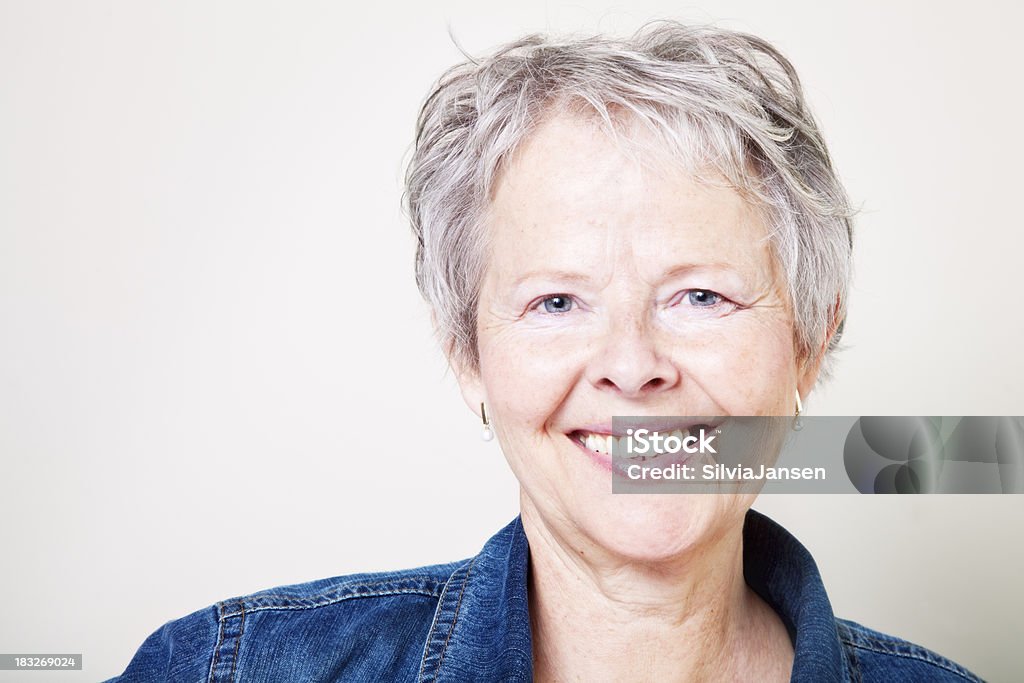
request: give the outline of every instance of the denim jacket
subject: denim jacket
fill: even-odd
[[[144,642],[122,675],[111,681],[238,682],[291,681],[531,681],[532,653],[527,594],[528,543],[518,517],[489,540],[478,556],[465,561],[392,572],[358,574],[282,587],[227,600],[164,625]],[[747,583],[777,611],[787,627],[796,652],[790,681],[805,683],[920,681],[980,681],[966,669],[920,646],[834,617],[816,565],[807,550],[783,528],[758,512],[748,511],[744,527],[744,572]]]

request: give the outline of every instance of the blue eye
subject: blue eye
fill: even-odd
[[[712,307],[722,302],[723,297],[715,292],[708,290],[692,290],[687,293],[687,298],[690,304],[696,307]]]
[[[546,312],[555,314],[568,313],[573,307],[573,302],[572,298],[566,295],[559,294],[559,295],[550,296],[543,300],[543,305]]]

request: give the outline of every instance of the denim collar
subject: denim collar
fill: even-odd
[[[532,681],[532,649],[527,593],[529,547],[519,516],[489,540],[479,555],[456,569],[443,590],[425,647],[419,678],[420,682],[477,680]],[[780,615],[794,644],[795,655],[791,682],[844,683],[851,680],[849,667],[836,627],[835,619],[816,564],[807,550],[786,530],[760,513],[750,510],[746,515],[743,533],[744,575],[747,583]]]

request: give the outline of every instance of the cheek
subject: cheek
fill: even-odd
[[[741,329],[733,329],[724,334],[695,336],[680,339],[674,349],[676,361],[686,374],[728,414],[740,415],[789,414],[788,406],[796,379],[796,365],[790,325],[784,321],[755,321]]]
[[[585,346],[575,343],[556,343],[551,339],[541,339],[517,331],[501,330],[480,337],[480,369],[492,422],[505,458],[524,490],[541,499],[558,498],[558,493],[550,488],[557,482],[566,481],[565,463],[561,457],[551,457],[568,443],[561,434],[549,429],[552,420],[568,402],[578,384]]]
[[[488,401],[496,421],[501,417],[508,428],[540,430],[571,393],[579,377],[587,346],[579,343],[561,343],[550,335],[515,334],[508,331],[499,331],[495,334],[482,335],[480,341],[480,367]]]

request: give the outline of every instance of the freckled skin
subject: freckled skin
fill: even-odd
[[[802,367],[794,351],[792,311],[767,244],[765,224],[737,192],[721,183],[699,183],[684,169],[644,168],[624,156],[615,143],[589,121],[560,116],[547,121],[521,147],[498,181],[489,215],[490,254],[478,308],[479,370],[458,373],[468,403],[476,409],[484,401],[507,459],[522,484],[524,516],[534,512],[568,542],[599,547],[637,560],[667,559],[737,526],[753,498],[749,496],[611,496],[610,474],[597,468],[565,437],[568,430],[621,415],[792,415],[796,388],[809,389],[818,367]],[[713,311],[692,306],[679,291],[709,289],[728,298],[729,304]],[[572,297],[573,307],[566,313],[547,313],[540,300],[557,293]]]

